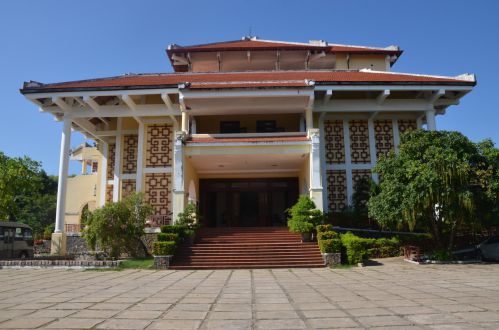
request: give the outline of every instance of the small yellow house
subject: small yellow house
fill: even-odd
[[[171,222],[189,201],[198,203],[203,216],[204,225],[214,227],[285,226],[284,210],[294,203],[300,194],[308,194],[323,211],[339,212],[350,204],[355,182],[364,177],[378,178],[370,172],[377,158],[398,146],[401,132],[418,128],[436,130],[436,117],[443,114],[476,86],[475,76],[468,74],[449,77],[392,72],[392,67],[403,53],[396,45],[383,48],[331,44],[323,40],[304,43],[263,40],[253,37],[246,37],[241,40],[189,46],[170,45],[166,52],[173,69],[173,73],[139,74],[48,84],[31,81],[24,84],[21,93],[41,109],[63,123],[62,130],[56,227],[53,240],[63,247],[65,232],[79,230],[81,212],[84,207],[92,209],[122,198],[133,191],[142,192],[156,212],[149,222],[152,227]],[[71,131],[79,131],[96,143],[96,148],[87,146],[70,151]],[[67,179],[69,158],[81,161],[84,170],[80,176]]]

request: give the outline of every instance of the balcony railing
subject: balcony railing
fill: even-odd
[[[171,225],[172,213],[171,213],[167,215],[154,215],[150,216],[148,220],[146,222],[146,227],[154,228],[155,227],[160,227],[164,225]]]
[[[65,224],[65,232],[68,233],[78,233],[82,232],[83,229],[83,225],[79,224]]]

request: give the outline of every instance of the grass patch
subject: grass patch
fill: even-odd
[[[154,263],[154,259],[152,258],[137,258],[135,259],[131,259],[123,260],[119,265],[118,269],[153,269]]]

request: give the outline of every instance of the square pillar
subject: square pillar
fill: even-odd
[[[309,162],[310,160],[310,185],[309,192],[310,196],[316,205],[317,209],[323,211],[323,190],[321,176],[321,169],[320,146],[320,129],[308,129],[308,135],[311,141]]]
[[[118,117],[117,120],[117,129],[115,145],[115,156],[114,171],[113,194],[113,202],[118,202],[120,197],[121,166],[122,150],[122,118]]]
[[[427,110],[426,113],[426,117],[427,129],[431,131],[435,131],[436,129],[435,108],[431,110]]]

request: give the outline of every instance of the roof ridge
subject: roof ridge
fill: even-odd
[[[329,43],[327,44],[330,46],[336,46],[353,47],[358,48],[369,49],[389,51],[399,51],[400,49],[400,47],[396,45],[390,45],[386,47],[365,46],[359,45],[343,44]]]

